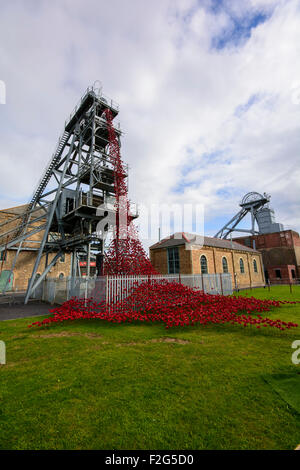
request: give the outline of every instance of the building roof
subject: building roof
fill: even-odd
[[[177,232],[170,236],[151,246],[150,245],[150,250],[172,247],[187,244],[213,247],[220,248],[226,248],[226,249],[243,251],[259,253],[259,251],[233,241],[218,238],[203,236],[192,234],[185,232]]]
[[[0,217],[1,215],[2,214],[6,214],[10,216],[17,216],[21,215],[25,213],[29,205],[30,204],[24,204],[22,205],[4,209],[0,209]],[[41,210],[36,210],[35,213],[35,217],[37,217],[41,216],[45,214],[45,212],[42,208]]]
[[[0,212],[9,214],[18,215],[19,215],[25,212],[28,206],[28,204],[24,204],[24,205],[17,206],[9,208],[1,209],[0,208]]]

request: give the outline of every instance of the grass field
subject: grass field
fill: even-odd
[[[294,449],[300,442],[300,415],[283,400],[262,377],[267,374],[300,374],[300,365],[291,364],[292,341],[300,338],[300,327],[282,332],[273,329],[222,325],[166,330],[163,325],[125,324],[109,324],[96,320],[71,322],[38,329],[26,328],[36,318],[0,322],[0,339],[6,342],[7,364],[0,367],[0,449]],[[300,286],[295,287],[291,295],[287,286],[272,287],[270,292],[262,288],[237,294],[266,298],[300,300]],[[300,304],[275,309],[267,316],[300,323]]]

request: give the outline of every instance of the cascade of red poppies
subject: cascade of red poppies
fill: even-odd
[[[69,320],[88,319],[98,319],[116,323],[132,322],[136,321],[149,323],[158,322],[164,323],[166,328],[192,326],[199,324],[204,326],[208,324],[222,324],[226,323],[259,328],[264,327],[272,327],[281,330],[288,329],[299,326],[292,322],[285,322],[279,319],[271,319],[260,314],[269,311],[274,307],[279,307],[283,304],[295,304],[299,302],[264,300],[254,298],[214,295],[204,293],[175,282],[151,280],[140,284],[133,287],[129,295],[124,299],[107,306],[105,301],[98,303],[93,299],[81,299],[73,298],[51,311],[54,315],[39,322],[34,322],[31,326],[44,326]]]
[[[130,205],[125,175],[126,173],[121,157],[118,139],[112,122],[113,118],[111,111],[107,108],[105,113],[107,124],[109,140],[109,153],[114,172],[115,207],[116,221],[113,239],[104,256],[104,265],[103,274],[155,274],[156,272],[149,260],[141,243],[138,237],[137,230],[133,224],[130,214]]]

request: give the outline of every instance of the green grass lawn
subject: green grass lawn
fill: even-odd
[[[300,374],[300,365],[291,364],[292,341],[300,338],[300,328],[282,332],[273,329],[224,325],[212,325],[166,330],[163,325],[125,324],[110,324],[96,320],[71,322],[43,328],[29,329],[27,325],[38,318],[14,320],[0,322],[0,339],[6,342],[8,363],[0,368],[0,449],[294,449],[300,442],[300,417],[264,379],[264,375],[281,374]],[[266,298],[300,300],[300,286],[294,287],[291,295],[288,286],[279,286],[268,289],[257,289],[237,294]],[[267,316],[300,323],[300,304],[275,309]]]

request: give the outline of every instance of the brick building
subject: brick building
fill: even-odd
[[[292,230],[282,230],[284,231],[234,238],[235,241],[248,247],[254,247],[262,253],[263,265],[264,263],[265,277],[272,282],[295,282],[295,279],[300,278],[300,238],[298,233]]]
[[[32,235],[29,240],[23,241],[22,250],[19,255],[9,283],[9,290],[22,291],[27,290],[28,281],[31,275],[36,258],[39,241],[43,238],[44,230]],[[13,247],[5,251],[0,252],[0,291],[2,291],[15,256],[17,248]],[[20,222],[20,218],[16,221],[13,220],[16,216],[22,214],[26,209],[27,205],[22,205],[16,207],[0,210],[0,234],[1,232],[1,223],[5,222],[12,219],[12,222],[4,226],[5,231],[12,229]],[[70,276],[72,253],[65,253],[63,257],[53,266],[49,273],[48,277],[55,277],[59,278]],[[45,263],[45,256],[43,256],[40,263],[37,273],[39,275],[44,271]],[[48,263],[52,260],[56,253],[50,253],[48,256]]]
[[[238,288],[264,286],[265,282],[261,253],[247,246],[227,240],[209,237],[201,237],[186,233],[177,233],[155,244],[150,247],[150,258],[152,263],[156,270],[163,274],[171,273],[192,274],[198,274],[227,273],[231,273],[234,286]]]

